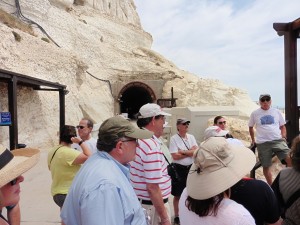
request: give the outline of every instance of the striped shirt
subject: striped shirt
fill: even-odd
[[[130,179],[133,186],[135,192],[138,198],[146,200],[151,200],[148,192],[146,188],[146,183],[158,183],[161,190],[162,195],[163,199],[168,198],[171,192],[171,180],[168,174],[167,169],[167,163],[164,157],[161,147],[161,141],[154,136],[149,139],[144,139],[138,140],[139,144],[136,150],[136,155],[135,160],[131,162],[130,175]]]

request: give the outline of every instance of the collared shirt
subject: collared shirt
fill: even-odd
[[[146,186],[147,183],[152,183],[159,184],[161,191],[163,199],[168,198],[171,193],[171,181],[167,171],[167,163],[165,159],[161,147],[162,143],[154,134],[153,137],[149,139],[144,139],[138,140],[139,145],[136,149],[136,156],[134,161],[130,162],[131,166],[130,171],[130,176],[131,182],[136,193],[139,198],[146,200],[151,200],[148,192]]]
[[[66,199],[60,216],[66,225],[146,225],[145,215],[132,187],[129,180],[129,168],[121,164],[112,157],[106,152],[99,151],[92,155],[84,164],[75,177]]]

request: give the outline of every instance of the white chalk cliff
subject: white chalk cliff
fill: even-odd
[[[230,87],[215,79],[205,79],[182,70],[158,53],[151,50],[152,40],[151,35],[143,30],[133,0],[20,0],[20,6],[23,15],[40,25],[58,45],[44,40],[50,40],[37,26],[33,25],[34,35],[28,33],[0,22],[0,68],[42,79],[67,85],[68,94],[66,96],[66,124],[77,124],[81,117],[86,116],[99,123],[114,114],[114,99],[107,84],[93,77],[111,81],[113,83],[121,80],[125,77],[134,80],[162,80],[166,81],[163,87],[162,97],[170,98],[170,88],[174,86],[174,97],[178,98],[177,106],[225,105],[237,107],[244,115],[248,115],[256,106],[245,91],[238,88]],[[29,88],[19,87],[18,94],[19,142],[32,146],[47,147],[57,143],[57,134],[59,119],[58,94],[53,92],[38,92]],[[0,82],[0,111],[7,111],[7,101],[6,85]],[[0,8],[10,14],[16,11],[15,0],[0,1]],[[8,127],[0,127],[0,142],[8,146]],[[21,40],[17,41],[12,31],[20,35]]]

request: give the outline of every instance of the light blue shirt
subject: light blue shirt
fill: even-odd
[[[107,153],[98,151],[87,160],[81,168],[74,179],[62,209],[61,216],[62,219],[66,225],[147,225],[145,215],[129,180],[129,168],[119,163]]]

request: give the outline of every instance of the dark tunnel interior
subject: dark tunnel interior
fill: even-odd
[[[136,114],[138,113],[141,106],[147,103],[151,103],[154,101],[153,100],[150,94],[145,88],[137,86],[133,86],[124,91],[120,100],[120,112],[123,113],[128,113],[128,118],[132,119],[136,119]]]

